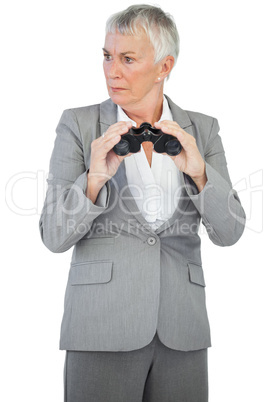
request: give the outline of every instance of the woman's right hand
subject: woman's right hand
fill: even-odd
[[[128,154],[125,156],[120,156],[115,153],[112,148],[120,141],[122,135],[128,132],[132,125],[130,121],[125,122],[121,121],[110,126],[103,136],[101,136],[93,141],[91,145],[91,160],[88,175],[87,196],[94,204],[100,190],[103,186],[117,171],[120,164],[124,158],[132,154]]]

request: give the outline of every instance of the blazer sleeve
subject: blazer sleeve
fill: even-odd
[[[56,130],[57,135],[55,141],[50,163],[48,181],[47,179],[48,186],[44,205],[40,219],[39,226],[42,239],[47,248],[54,252],[63,252],[69,249],[81,239],[90,229],[95,218],[101,214],[108,206],[110,189],[108,183],[101,189],[95,204],[86,196],[87,184],[87,170],[85,165],[83,148],[81,136],[75,113],[71,110],[65,110],[62,115]]]
[[[184,175],[185,183],[188,194],[197,209],[206,228],[209,237],[215,245],[224,246],[230,246],[237,242],[241,236],[244,230],[246,218],[237,193],[232,187],[227,167],[224,149],[219,134],[219,125],[217,119],[212,119],[211,131],[204,147],[204,156],[206,168],[207,182],[203,190],[199,194],[193,182],[189,176]]]

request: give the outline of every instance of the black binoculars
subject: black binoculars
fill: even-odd
[[[145,141],[151,141],[154,145],[154,150],[159,153],[166,153],[169,155],[176,156],[181,152],[182,148],[180,143],[177,138],[171,135],[163,133],[160,129],[153,128],[149,123],[145,122],[138,128],[132,127],[127,133],[122,135],[120,140],[113,148],[114,152],[118,155],[123,156],[129,153],[136,153],[141,149],[141,144]]]

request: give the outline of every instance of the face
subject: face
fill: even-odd
[[[107,87],[109,95],[113,101],[115,103],[126,109],[152,100],[157,86],[159,87],[159,83],[158,78],[160,69],[159,64],[154,65],[154,50],[150,42],[145,33],[142,33],[138,36],[130,36],[117,33],[114,34],[110,33],[106,36],[103,52],[104,52],[104,59],[103,64]]]

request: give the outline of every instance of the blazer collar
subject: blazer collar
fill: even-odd
[[[108,99],[100,104],[100,124],[104,125],[105,126],[109,126],[117,122],[117,105],[113,103],[111,99]]]
[[[108,99],[100,104],[100,124],[106,127],[111,125],[117,122],[117,105],[113,103],[111,99]],[[180,127],[184,129],[192,125],[191,121],[186,111],[185,111],[175,104],[169,97],[165,95],[172,113],[174,119],[180,126]]]
[[[127,208],[135,217],[139,223],[147,228],[149,225],[138,208],[134,198],[133,197],[128,185],[125,168],[125,164],[121,163],[116,173],[110,181],[110,183],[120,195],[121,198]],[[101,125],[100,135],[106,131],[109,126],[117,122],[117,105],[113,103],[111,99],[108,99],[100,104],[100,127]],[[179,124],[181,128],[186,129],[189,134],[193,135],[191,121],[186,111],[177,106],[169,97],[165,95],[172,113],[173,119]],[[173,224],[183,214],[189,203],[190,199],[187,195],[185,187],[183,185],[182,193],[176,209],[170,219],[162,224],[155,232],[159,233],[165,230]],[[180,171],[181,183],[185,182],[184,181],[183,173]]]

